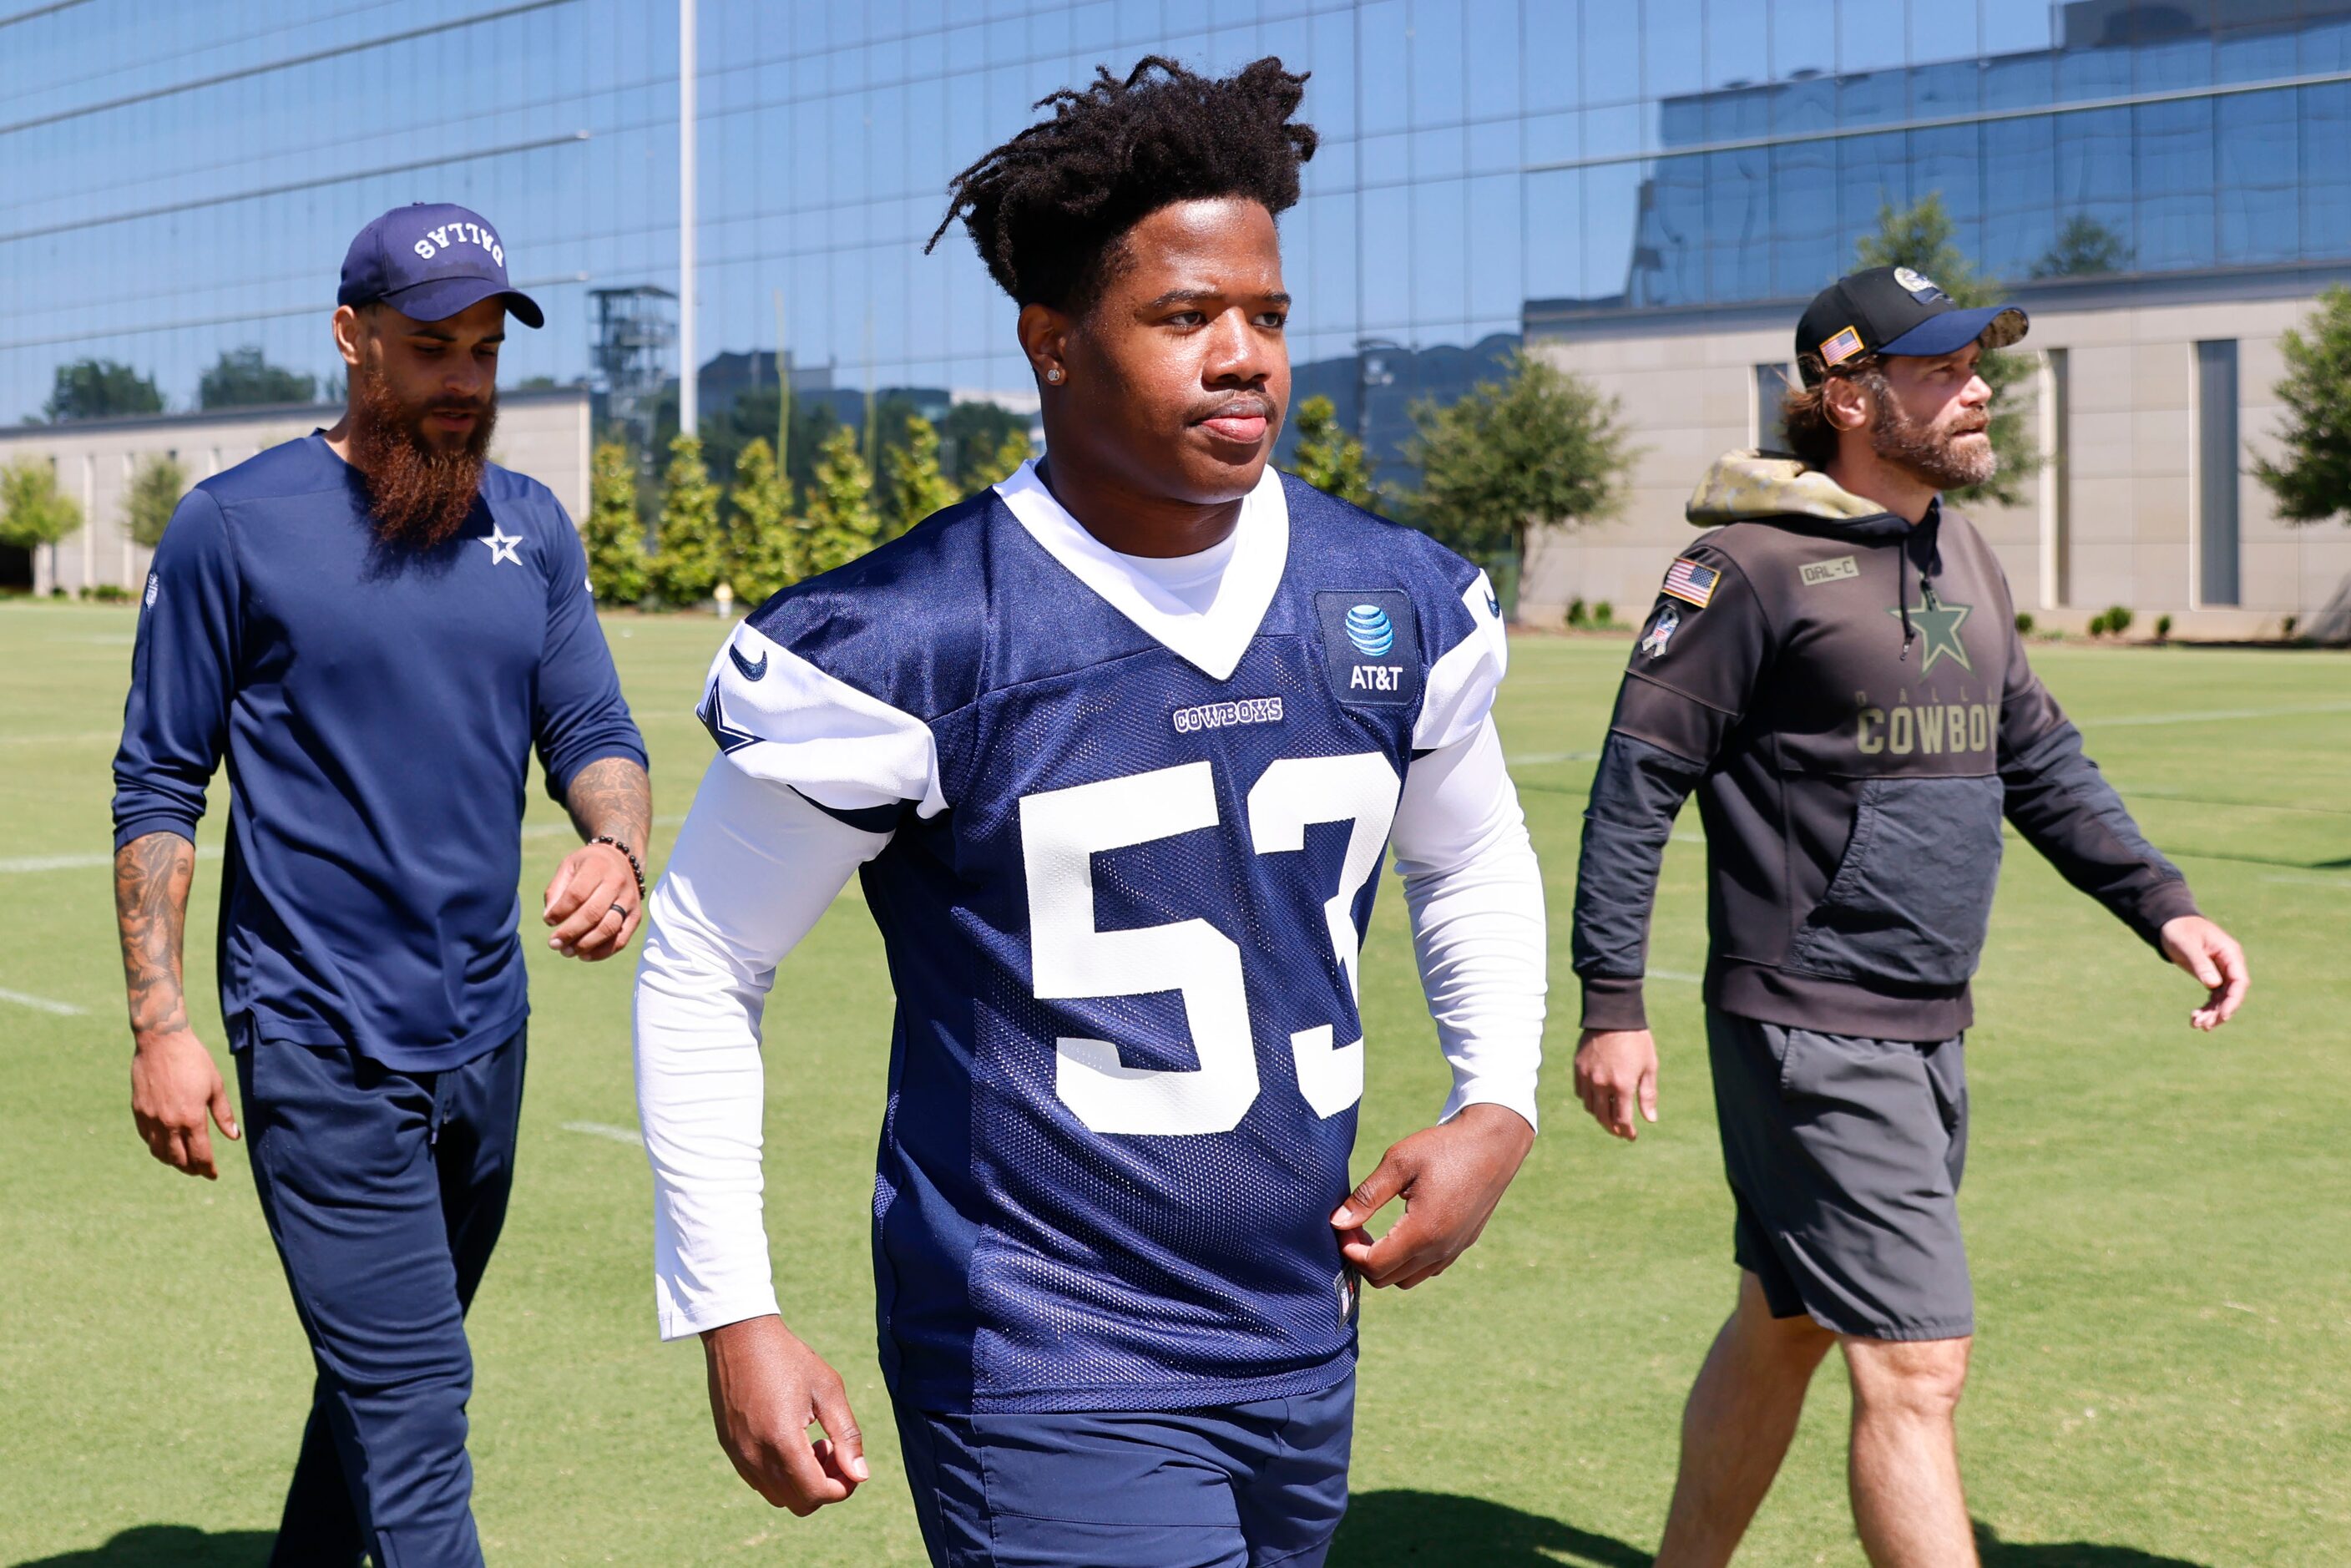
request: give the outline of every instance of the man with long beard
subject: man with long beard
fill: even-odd
[[[528,1012],[518,925],[519,830],[532,749],[586,843],[557,867],[541,911],[556,951],[592,962],[622,951],[639,923],[650,800],[644,754],[586,590],[584,552],[563,509],[545,486],[486,462],[506,318],[540,326],[539,308],[507,284],[502,242],[477,214],[421,204],[387,214],[361,232],[346,256],[332,332],[350,371],[346,418],[204,481],[179,505],[148,579],[116,771],[116,892],[134,1041],[131,1110],[154,1157],[187,1174],[216,1176],[207,1116],[235,1140],[238,1122],[213,1056],[191,1029],[180,952],[206,785],[225,754],[234,787],[218,920],[221,1003],[253,1143],[255,1182],[318,1366],[315,1394],[272,1563],[478,1564],[465,1439],[472,1367],[462,1321],[498,1236],[511,1185]]]
[[[2146,841],[2024,658],[2007,585],[1990,547],[1939,493],[1985,482],[1996,472],[1980,357],[2024,336],[2025,314],[2011,306],[1963,310],[1916,271],[1888,267],[1844,277],[1813,301],[1796,332],[1804,385],[1783,408],[1795,461],[1734,452],[1701,483],[1687,515],[1712,530],[1673,563],[1631,659],[1593,789],[1577,892],[1573,954],[1584,993],[1577,1092],[1602,1126],[1628,1140],[1656,1113],[1656,1058],[1641,998],[1648,919],[1663,850],[1683,800],[1696,789],[1708,844],[1710,955],[1704,991],[1719,1121],[1737,1213],[1738,1301],[1691,1394],[1659,1568],[1728,1563],[1792,1438],[1812,1375],[1833,1344],[1843,1347],[1853,1385],[1851,1498],[1863,1546],[1877,1568],[1967,1568],[1977,1561],[1960,1488],[1953,1422],[1971,1346],[1973,1303],[1955,1205],[1968,1134],[1961,1042],[2008,821],[2059,870],[2210,990],[2189,1021],[2209,1031],[2237,1010],[2249,987],[2242,950],[2198,910],[2179,873]]]

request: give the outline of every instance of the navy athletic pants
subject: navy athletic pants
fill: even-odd
[[[314,1399],[271,1560],[274,1568],[354,1568],[371,1552],[377,1568],[467,1568],[483,1561],[470,1510],[471,1471],[465,1447],[473,1369],[462,1320],[499,1236],[511,1185],[526,1051],[525,1032],[462,1066],[434,1072],[399,1072],[348,1050],[273,1042],[248,1044],[235,1053],[256,1187],[318,1367]]]
[[[1355,1390],[1352,1370],[1340,1383],[1307,1395],[1195,1410],[1019,1415],[941,1415],[898,1407],[898,1428],[922,1535],[935,1568],[1321,1568],[1346,1505]]]

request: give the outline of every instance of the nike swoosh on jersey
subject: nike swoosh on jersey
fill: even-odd
[[[755,682],[763,678],[768,669],[768,655],[763,651],[756,663],[745,658],[741,652],[730,643],[727,647],[727,653],[735,666],[747,680]]]

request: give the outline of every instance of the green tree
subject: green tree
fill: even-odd
[[[1364,446],[1340,424],[1332,400],[1319,394],[1306,398],[1296,410],[1297,438],[1290,467],[1291,472],[1310,485],[1357,506],[1370,507],[1375,495]]]
[[[590,587],[598,602],[609,605],[634,605],[644,599],[650,583],[643,518],[637,505],[635,466],[624,444],[609,442],[597,444],[591,457],[590,507],[582,532]]]
[[[2075,214],[2060,227],[2049,249],[2033,264],[2030,274],[2036,278],[2066,277],[2107,274],[2121,271],[2130,259],[2130,249],[2117,232],[2086,214]]]
[[[872,479],[862,456],[857,433],[846,425],[837,427],[825,438],[815,466],[815,481],[807,502],[806,570],[810,577],[832,570],[868,552],[877,540],[879,520],[873,505]]]
[[[934,425],[917,414],[904,423],[904,444],[889,452],[885,463],[889,477],[884,537],[895,537],[959,498],[958,492],[942,473],[939,463],[940,437]]]
[[[1422,399],[1410,409],[1417,433],[1406,442],[1405,457],[1423,476],[1410,508],[1415,521],[1435,538],[1473,561],[1523,558],[1526,530],[1531,523],[1584,524],[1614,516],[1623,503],[1634,455],[1614,399],[1603,396],[1588,382],[1515,348],[1500,382],[1482,382],[1449,407]]]
[[[990,472],[1017,435],[1020,443],[1020,461],[1028,457],[1028,418],[992,402],[970,401],[953,405],[939,425],[946,468],[951,475],[959,494],[969,494],[985,487],[1012,471]]]
[[[2351,514],[2351,289],[2338,284],[2325,288],[2310,318],[2281,335],[2280,347],[2288,372],[2273,388],[2284,409],[2286,423],[2278,433],[2281,460],[2255,457],[2252,470],[2276,498],[2280,516],[2293,522],[2314,522]]]
[[[204,372],[199,382],[198,405],[204,410],[279,403],[308,403],[318,397],[318,378],[268,363],[259,347],[250,346],[223,352],[214,365]]]
[[[729,497],[731,513],[726,579],[738,602],[747,610],[808,574],[805,527],[793,514],[791,487],[778,471],[773,451],[765,438],[753,438],[738,453]]]
[[[981,455],[969,467],[967,492],[986,488],[1010,476],[1033,455],[1032,444],[1025,424],[1006,432],[999,439],[994,450]]]
[[[53,465],[47,459],[26,457],[0,469],[0,543],[29,550],[45,544],[51,547],[51,580],[56,579],[56,543],[78,528],[83,519],[78,504],[58,488]]]
[[[698,439],[682,434],[671,441],[651,570],[654,591],[661,599],[674,605],[697,605],[711,596],[725,565],[726,544],[719,516],[720,490],[708,475]]]
[[[1863,237],[1856,249],[1859,267],[1903,266],[1931,279],[1960,308],[1976,308],[1999,302],[2004,291],[1998,281],[1980,277],[1954,241],[1955,227],[1938,193],[1930,193],[1907,210],[1881,205],[1876,234]],[[1989,350],[1982,355],[1978,371],[1993,392],[1988,435],[2000,461],[1999,471],[1989,483],[1951,493],[1962,504],[1985,499],[2013,506],[2024,501],[2026,483],[2043,465],[2034,434],[2029,386],[2036,366],[2031,357],[2012,350]]]
[[[157,455],[140,460],[131,477],[125,504],[125,516],[131,536],[136,543],[152,549],[160,543],[175,508],[188,489],[186,469],[173,455]]]
[[[110,360],[83,358],[55,367],[52,392],[43,406],[44,418],[53,423],[94,418],[162,413],[165,402],[154,382],[126,364]]]

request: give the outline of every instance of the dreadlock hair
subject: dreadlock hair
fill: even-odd
[[[1022,131],[953,178],[949,209],[925,248],[926,255],[959,215],[994,280],[1019,302],[1082,311],[1117,268],[1123,235],[1150,214],[1176,202],[1228,197],[1250,198],[1278,214],[1300,199],[1299,169],[1319,145],[1313,128],[1290,122],[1307,80],[1269,56],[1224,78],[1207,78],[1156,55],[1141,59],[1123,81],[1101,66],[1088,88],[1058,91],[1034,105],[1054,115]]]

